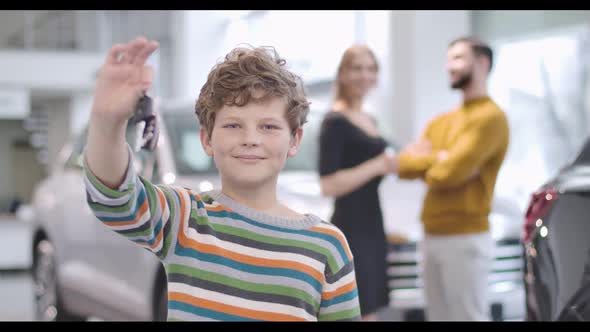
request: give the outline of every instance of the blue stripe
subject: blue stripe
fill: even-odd
[[[170,309],[177,310],[189,313],[222,321],[261,321],[253,319],[237,316],[225,313],[204,308],[195,306],[191,304],[177,301],[168,301],[168,308]]]
[[[140,189],[133,214],[129,215],[125,215],[120,217],[99,217],[100,220],[104,222],[127,222],[131,220],[135,217],[137,213],[139,208],[141,207],[144,202],[146,198],[145,189],[142,189],[141,191]],[[109,206],[100,204],[103,206],[108,208]]]
[[[321,293],[322,285],[320,281],[305,273],[287,268],[265,267],[256,266],[236,261],[222,256],[211,254],[203,253],[193,249],[184,247],[178,241],[174,253],[179,256],[191,257],[199,260],[213,263],[230,267],[238,270],[260,275],[281,276],[301,280],[309,284],[319,293]]]
[[[152,234],[152,235],[149,240],[142,240],[138,239],[132,240],[132,241],[142,245],[147,243],[150,246],[154,244],[160,231],[162,224],[162,218],[160,217]],[[122,234],[120,235],[126,236],[126,234]]]
[[[355,289],[349,292],[339,295],[335,297],[330,300],[322,300],[321,303],[321,307],[326,307],[330,306],[355,299],[358,295],[358,291],[355,287]]]
[[[240,220],[252,225],[262,228],[287,233],[302,235],[318,238],[325,240],[329,242],[335,246],[342,258],[342,259],[346,265],[349,261],[348,256],[347,256],[342,243],[336,238],[330,235],[312,231],[306,230],[297,230],[268,225],[253,220],[236,213],[232,212],[224,211],[207,211],[207,214],[210,216],[222,218],[230,218]]]

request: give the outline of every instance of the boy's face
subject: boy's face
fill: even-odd
[[[279,172],[283,168],[287,158],[296,155],[302,136],[302,131],[300,127],[293,136],[286,117],[286,103],[283,98],[276,97],[262,103],[249,103],[243,107],[233,106],[223,106],[216,114],[215,121],[210,138],[205,129],[201,129],[201,141],[204,149],[208,155],[212,156],[224,182],[243,187],[259,187],[276,180]]]

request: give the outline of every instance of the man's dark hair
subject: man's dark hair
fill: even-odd
[[[468,43],[471,47],[474,53],[477,57],[482,56],[487,57],[489,61],[489,65],[488,72],[490,72],[492,68],[493,62],[493,51],[489,45],[485,43],[477,37],[469,36],[461,37],[454,40],[449,44],[449,48],[460,42]]]

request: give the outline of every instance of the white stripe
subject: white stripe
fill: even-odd
[[[194,228],[188,228],[188,234],[185,233],[188,237],[201,243],[212,245],[222,248],[227,251],[242,255],[252,256],[258,258],[262,258],[275,261],[281,260],[288,261],[295,263],[300,263],[309,266],[319,273],[323,275],[324,268],[324,264],[308,257],[304,255],[294,253],[269,251],[245,246],[235,243],[222,240],[212,235],[198,233]]]
[[[358,297],[356,297],[352,299],[344,302],[339,303],[326,307],[320,307],[320,314],[328,314],[340,311],[349,310],[359,306]]]
[[[111,229],[115,231],[119,231],[137,228],[141,227],[145,223],[150,221],[150,214],[149,207],[146,212],[142,215],[140,217],[135,223],[128,225],[120,225],[113,224],[105,225]],[[106,221],[103,223],[123,223],[127,221],[125,221]],[[129,214],[130,218],[133,214]],[[136,211],[139,213],[139,210]]]
[[[258,301],[253,301],[230,295],[224,294],[190,286],[185,284],[172,282],[168,284],[168,291],[182,293],[207,300],[251,310],[270,313],[283,314],[294,316],[313,321],[317,320],[317,317],[308,314],[304,309],[277,303]]]
[[[330,284],[326,282],[324,285],[324,292],[330,292],[334,291],[343,286],[349,283],[353,280],[355,279],[355,275],[352,271],[347,274],[338,280],[334,283]]]
[[[162,248],[164,239],[162,238],[156,247],[152,248],[150,247],[149,243],[135,243],[138,245],[147,249],[148,250],[152,252],[157,252],[161,250]],[[143,239],[143,238],[137,238],[145,242],[148,242]],[[153,239],[157,239],[157,237],[152,237]]]
[[[129,200],[129,195],[130,197],[131,192],[122,196],[123,197],[115,198],[108,197],[98,190],[98,188],[94,186],[89,178],[85,176],[84,181],[88,190],[93,201],[99,203],[106,205],[122,205]]]
[[[187,312],[176,309],[170,309],[168,312],[168,320],[173,319],[175,319],[183,321],[218,321],[212,318],[197,315]]]

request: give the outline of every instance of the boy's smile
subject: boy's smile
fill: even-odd
[[[257,156],[259,155],[249,154],[240,154],[233,156],[236,158],[240,161],[246,164],[254,164],[266,159],[265,157]]]

